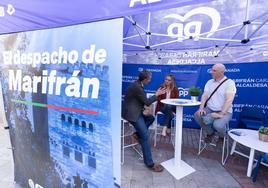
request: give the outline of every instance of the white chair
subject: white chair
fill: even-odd
[[[156,147],[157,139],[157,135],[161,135],[163,127],[163,125],[162,127],[158,121],[159,118],[157,117],[164,115],[163,113],[159,111],[159,112],[156,113],[155,120],[155,126],[154,141],[154,147]],[[175,122],[176,120],[175,115],[174,113],[174,118],[170,121],[172,121],[171,130],[171,141],[173,145],[174,148],[174,140],[173,138],[175,134],[174,134],[176,126],[175,128]]]
[[[159,112],[156,113],[156,116],[155,113],[157,102],[157,101],[153,103],[149,106],[150,108],[150,114],[154,115],[155,115],[155,121],[152,123],[154,124],[149,127],[149,130],[152,130],[154,133],[154,147],[156,147],[157,139],[157,135],[161,135],[162,130],[163,126],[162,127],[158,121],[158,116],[163,115],[163,113],[159,111]],[[148,93],[146,94],[148,98],[156,94],[153,93]],[[173,138],[174,134],[171,134],[171,140],[174,148],[174,140]],[[171,132],[175,132],[172,129],[175,127],[175,123],[171,127]],[[175,121],[175,115],[174,113],[174,117],[172,121],[172,122],[176,122]]]
[[[135,131],[133,125],[126,120],[122,118],[121,121],[121,150],[122,148],[121,157],[121,165],[125,164],[124,163],[125,151],[126,150],[124,149],[131,148],[139,155],[139,159],[143,159],[143,156],[142,153],[135,147],[140,144],[138,143],[132,143],[132,140],[131,143],[126,144],[126,138],[128,138],[132,136],[132,135]]]
[[[229,126],[229,122],[226,126],[226,130],[225,134],[223,138],[222,153],[221,161],[222,165],[226,165],[225,164],[229,155],[229,138],[228,134]],[[207,145],[216,146],[216,145],[209,143],[205,143],[204,138],[203,128],[200,129],[199,145],[198,150],[198,154],[199,156],[202,152],[207,146]]]

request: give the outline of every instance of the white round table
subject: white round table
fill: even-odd
[[[257,130],[243,129],[233,129],[228,132],[228,135],[234,140],[230,154],[236,153],[245,157],[247,157],[249,158],[247,171],[247,176],[250,177],[251,177],[251,175],[253,163],[255,151],[256,150],[263,152],[268,153],[268,142],[259,141],[258,132]],[[236,145],[236,143],[239,143],[245,146],[250,148],[250,155],[249,157],[242,153],[236,150],[235,151]],[[235,131],[241,133],[241,136],[236,135],[231,132]]]
[[[162,103],[176,106],[176,123],[175,144],[175,153],[174,158],[164,162],[162,164],[176,179],[180,179],[190,174],[196,170],[190,166],[182,160],[181,159],[181,153],[182,133],[183,112],[183,107],[186,106],[193,106],[200,105],[200,102],[192,102],[191,100],[185,99],[165,99],[160,101],[162,102]]]

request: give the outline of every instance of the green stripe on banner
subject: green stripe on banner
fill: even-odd
[[[35,102],[31,102],[19,100],[11,99],[12,102],[19,103],[23,104],[28,105],[36,106],[46,108],[46,104],[39,103]]]
[[[47,108],[60,110],[73,112],[84,113],[94,115],[98,115],[98,112],[93,110],[88,110],[73,108],[65,107],[61,106],[57,106],[48,104],[44,104],[35,102],[31,102],[20,100],[11,99],[12,102],[28,105],[36,106],[44,108]]]

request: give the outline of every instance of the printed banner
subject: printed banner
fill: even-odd
[[[234,80],[236,84],[237,90],[233,106],[233,117],[230,123],[230,127],[237,127],[237,122],[239,117],[239,113],[244,106],[255,107],[261,108],[268,113],[268,76],[267,72],[268,66],[268,62],[262,62],[260,63],[230,64],[226,64],[226,76]],[[200,87],[203,91],[206,82],[211,78],[210,71],[212,65],[156,65],[134,64],[123,64],[123,96],[125,95],[126,89],[130,83],[137,79],[138,73],[144,69],[146,69],[152,72],[152,79],[150,83],[144,87],[147,93],[155,93],[158,88],[164,81],[166,75],[171,74],[175,75],[177,86],[179,90],[179,98],[191,99],[188,91],[189,87],[194,86]],[[183,127],[199,128],[193,118],[194,111],[198,110],[198,106],[184,108],[183,123]],[[268,118],[266,115],[266,122],[268,122]]]
[[[91,187],[107,188],[120,186],[120,146],[120,135],[121,99],[117,96],[121,96],[122,46],[122,35],[123,19],[108,21],[39,31],[19,33],[0,36],[0,54],[1,79],[7,120],[9,126],[15,166],[15,181],[23,187],[67,187]]]

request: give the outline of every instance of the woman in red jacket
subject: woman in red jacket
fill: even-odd
[[[176,110],[176,107],[171,105],[164,104],[160,102],[163,99],[177,98],[179,97],[179,93],[178,89],[176,85],[175,78],[172,74],[166,76],[165,81],[160,87],[160,88],[164,88],[166,89],[166,93],[163,94],[158,96],[157,100],[156,113],[159,111],[161,111],[164,115],[164,127],[163,127],[161,135],[165,137],[165,136],[170,135],[171,131],[171,120],[172,120],[174,116],[173,111],[175,114]]]

